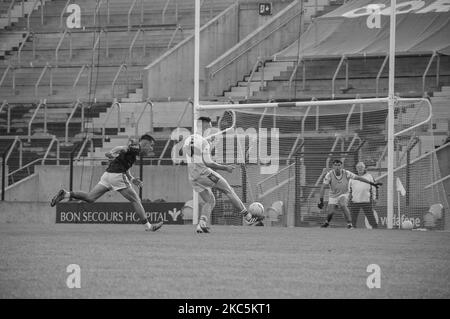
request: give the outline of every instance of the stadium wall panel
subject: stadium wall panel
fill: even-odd
[[[19,201],[11,202],[7,201],[1,202],[0,200],[0,223],[29,223],[46,224],[55,223],[55,208],[50,207],[48,203],[30,202],[17,202]]]
[[[193,66],[194,56],[194,36],[192,35],[186,39],[155,61],[145,68],[144,83],[144,96],[156,99],[163,97],[181,98],[186,99],[193,96],[193,78],[194,70]],[[231,6],[225,11],[202,27],[200,31],[201,37],[201,49],[200,62],[203,67],[238,42],[238,14],[239,6],[236,4]],[[203,86],[203,80],[199,85]]]
[[[169,202],[185,202],[192,199],[192,189],[187,178],[187,166],[144,166],[143,171],[143,200],[149,199],[153,201],[159,199]],[[60,188],[69,189],[69,166],[44,166],[35,166],[35,174],[28,179],[6,190],[5,197],[6,201],[31,202],[46,203],[47,206],[49,201]],[[99,166],[74,166],[73,179],[73,190],[87,192],[97,184],[106,168],[106,166],[97,165]],[[108,192],[98,201],[111,202],[123,202],[124,198],[117,192]],[[223,174],[232,185],[240,185],[240,175],[237,171],[232,174]],[[131,174],[136,177],[139,177],[139,166],[134,166],[131,170]]]

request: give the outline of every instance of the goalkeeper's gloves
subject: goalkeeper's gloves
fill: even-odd
[[[321,209],[324,207],[324,203],[323,198],[320,198],[320,201],[317,206],[320,210]]]
[[[383,185],[384,184],[380,182],[376,182],[374,183],[370,183],[370,185],[375,187],[378,188],[378,187]]]

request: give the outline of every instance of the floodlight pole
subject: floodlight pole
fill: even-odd
[[[194,88],[193,111],[193,133],[197,135],[197,120],[199,112],[198,110],[199,102],[199,73],[200,65],[199,61],[200,49],[200,0],[195,0],[195,18],[194,41]],[[199,210],[199,206],[198,193],[193,190],[193,219],[192,221],[195,226],[198,222]]]
[[[387,173],[387,229],[393,229],[394,207],[394,125],[395,117],[394,119],[395,97],[394,89],[395,71],[395,51],[396,11],[396,0],[391,0],[390,29],[389,61],[389,71],[388,114],[388,133],[387,150],[388,154]]]

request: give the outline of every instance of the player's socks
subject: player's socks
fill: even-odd
[[[151,229],[152,226],[151,223],[150,224],[147,218],[144,223],[143,221],[143,223],[145,228],[147,229]]]
[[[246,220],[249,220],[252,216],[247,210],[247,209],[244,208],[240,213]]]
[[[154,231],[152,232],[156,231],[162,227],[163,223],[163,222],[156,223],[152,224],[149,223],[148,220],[147,221],[144,225],[145,225],[145,230],[148,231]]]
[[[200,218],[199,222],[197,226],[196,231],[198,233],[209,233],[210,231],[210,229],[207,224],[207,217],[204,215],[203,214]]]

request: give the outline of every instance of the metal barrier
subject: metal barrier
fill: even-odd
[[[408,154],[413,147],[418,143],[420,143],[420,138],[414,134],[409,138],[405,150],[402,151],[400,155],[400,153],[397,154],[398,156],[396,165],[399,166],[402,164],[403,160],[404,159],[408,157]],[[419,155],[421,155],[421,152],[419,152]]]
[[[171,1],[172,0],[167,0],[163,9],[162,13],[162,17],[161,19],[163,25],[165,22],[165,17],[169,4]],[[178,0],[175,0],[175,19],[177,23],[178,21]]]
[[[79,72],[78,73],[72,86],[72,88],[75,88],[77,85],[81,76],[85,69],[89,68],[89,66],[87,65],[82,65]],[[89,76],[89,80],[88,82],[90,82],[90,73]],[[89,87],[89,83],[88,84]]]
[[[135,123],[135,136],[138,136],[138,130],[140,121],[144,113],[147,108],[147,106],[150,106],[150,115],[151,113],[150,122],[150,131],[153,132],[153,102],[148,98],[146,101],[146,102],[143,109],[140,114]]]
[[[193,108],[193,102],[190,98],[189,100],[185,106],[183,113],[182,113],[177,122],[177,127],[179,127],[185,115],[189,105],[191,105]],[[160,165],[161,161],[163,158],[169,147],[171,140],[171,138],[169,137],[158,160],[157,165]]]
[[[169,49],[171,47],[174,40],[177,32],[179,31],[177,30],[181,30],[182,33],[183,31],[183,27],[182,29],[181,25],[177,25],[173,33],[172,34],[171,38],[168,44],[167,49]]]
[[[44,133],[47,133],[47,114],[46,99],[42,100],[41,99],[31,118],[28,124],[28,142],[30,142],[31,138],[31,126],[40,108],[44,105]]]
[[[66,12],[66,8],[67,9],[69,5],[72,0],[67,0],[67,1],[64,7],[61,12],[60,17],[60,28],[63,28],[63,17]]]
[[[4,197],[6,185],[6,157],[7,153],[12,146],[12,142],[2,154],[2,173],[1,177],[2,181],[1,196],[1,201],[4,201]]]
[[[84,132],[84,104],[78,99],[75,104],[65,124],[65,143],[68,143],[68,136],[69,128],[69,124],[71,120],[79,106],[81,106],[81,132]]]
[[[359,145],[357,151],[360,151],[361,147],[365,144],[365,140],[364,142],[359,136],[358,133],[354,133],[353,137],[347,148],[346,153],[342,154],[343,156],[341,159],[341,160],[344,165],[346,157],[344,157],[344,155],[349,156],[347,155],[351,153],[351,150],[356,141],[359,141]]]
[[[9,64],[3,73],[2,77],[0,79],[0,88],[3,85],[4,81],[5,80],[8,73],[9,72],[11,71],[13,76],[12,78],[13,90],[15,90],[15,68],[10,64]]]
[[[27,169],[28,175],[32,174],[31,173],[30,168],[40,162],[44,166],[46,161],[54,160],[58,166],[61,160],[60,155],[60,144],[58,139],[55,135],[51,135],[47,137],[18,136],[14,136],[14,139],[4,152],[3,151],[2,158],[2,200],[4,200],[4,197],[6,185],[5,178],[11,179],[12,185],[15,181],[13,176],[20,171]],[[30,162],[23,166],[23,144],[22,139],[28,139],[29,142],[32,139],[51,139],[49,144],[46,149],[44,156],[40,158],[34,160]],[[13,171],[6,174],[6,165],[9,159],[17,144],[19,145],[19,168]],[[56,142],[56,158],[49,158],[50,153],[52,149]],[[11,139],[11,136],[0,136],[0,139]]]
[[[130,6],[130,7],[128,11],[127,17],[128,27],[128,31],[132,30],[131,29],[131,14],[137,2],[137,0],[134,0]],[[143,0],[141,0],[141,5],[140,16],[141,16],[140,20],[140,24],[142,25],[144,20],[144,7]]]
[[[13,10],[16,3],[16,1],[14,0],[12,0],[7,10],[8,18],[8,25],[11,25],[11,21],[12,15],[11,17],[12,10]],[[21,15],[23,18],[25,13],[24,10],[24,0],[21,1],[21,5],[22,11]]]
[[[11,105],[6,101],[8,100],[4,100],[1,106],[0,107],[0,115],[2,111],[6,106],[7,110],[7,134],[11,133],[10,132],[11,120]]]
[[[1,177],[2,179],[1,200],[4,201],[4,197],[6,185],[6,180],[10,175],[10,173],[6,174],[6,166],[10,156],[15,147],[16,144],[19,143],[19,166],[23,166],[22,165],[23,143],[22,142],[19,137],[20,136],[15,136],[14,139],[2,154],[2,173]],[[6,137],[0,136],[0,139],[9,139],[12,137]]]
[[[69,59],[72,59],[72,39],[71,32],[66,29],[65,29],[61,36],[59,41],[55,49],[55,66],[59,65],[58,64],[58,60],[59,56],[58,53],[64,39],[68,34],[69,38]]]
[[[38,1],[41,5],[40,4],[41,12],[41,25],[45,24],[44,23],[44,16],[43,12],[45,4],[45,0],[35,0],[34,2],[31,10],[27,17],[27,31],[30,32],[30,19],[33,12],[35,10],[38,3]]]
[[[351,108],[347,116],[346,121],[346,133],[348,136],[349,132],[350,120],[356,106],[356,103],[355,103],[353,104],[352,104]],[[360,104],[360,128],[362,128],[362,120],[363,104]],[[355,98],[356,99],[360,99],[360,95],[358,93]]]
[[[289,91],[292,95],[292,81],[293,82],[298,70],[299,65],[302,64],[302,90],[305,90],[306,80],[306,71],[305,62],[303,59],[299,59],[295,66],[291,75],[289,79]],[[295,95],[295,91],[294,93],[293,95]]]
[[[99,16],[99,11],[104,1],[102,0],[97,0],[96,7],[94,12],[94,16],[93,21],[94,25],[96,25],[96,21],[98,14]],[[110,22],[110,13],[109,0],[106,0],[107,10],[107,24],[111,23]]]
[[[95,152],[94,151],[93,137],[91,136],[87,136],[83,141],[83,142],[75,159],[77,161],[79,161],[81,157],[88,142],[90,142],[91,152]]]
[[[38,97],[38,88],[43,77],[47,71],[49,71],[50,77],[49,82],[50,92],[49,90],[49,95],[52,95],[53,93],[53,81],[52,66],[47,62],[46,66],[43,69],[36,83],[35,84],[35,97]]]
[[[21,53],[23,49],[23,48],[27,42],[30,37],[31,36],[35,34],[33,33],[28,31],[23,40],[23,41],[20,46],[18,50],[17,57],[17,61],[19,65],[21,62]],[[35,57],[35,41],[33,41],[33,60]]]
[[[247,81],[246,89],[247,91],[246,99],[248,100],[250,97],[250,84],[259,66],[263,67],[262,68],[261,71],[260,88],[262,89],[264,85],[264,63],[266,59],[261,57],[258,57],[258,58],[254,65],[250,75]]]
[[[348,64],[347,59],[345,55],[342,55],[341,59],[335,72],[332,79],[332,99],[336,98],[335,97],[335,81],[344,61],[346,64],[346,87],[348,87]]]
[[[16,145],[17,144],[19,144],[19,166],[22,166],[23,156],[23,143],[20,138],[19,136],[15,136],[13,141],[10,145],[7,152],[6,151],[5,162],[6,164]],[[12,137],[2,137],[2,139],[9,139]]]
[[[56,136],[53,135],[53,137],[46,151],[41,163],[43,165],[45,165],[45,161],[47,158],[54,143],[56,143],[57,148],[56,157],[57,165],[59,165],[60,157],[60,143]]]
[[[379,97],[379,80],[381,76],[382,72],[385,67],[386,64],[389,59],[389,55],[387,55],[384,60],[380,68],[376,78],[376,97]]]
[[[100,38],[103,32],[104,33],[106,32],[102,29],[103,30],[100,30],[99,34],[96,40],[95,41],[94,45],[92,49],[92,56],[94,56],[94,54],[98,46],[99,46]],[[94,38],[96,35],[96,33],[93,33]],[[106,47],[107,51],[108,49],[108,44]]]
[[[132,51],[133,53],[133,49],[139,35],[140,34],[142,34],[143,50],[143,54],[144,58],[146,54],[146,50],[145,31],[142,29],[138,29],[135,34],[129,47],[127,56],[126,60],[131,66],[133,56]]]
[[[425,84],[426,76],[435,58],[437,57],[437,61],[436,80],[436,85],[438,88],[439,84],[439,58],[440,60],[439,54],[438,54],[434,51],[430,59],[422,77],[422,93],[425,93]]]
[[[127,70],[126,71],[126,77],[127,87],[127,91],[129,90],[129,86],[128,71],[127,66],[125,63],[121,65],[120,66],[117,72],[116,73],[112,83],[111,90],[112,94],[112,98],[115,98],[115,86],[119,76],[123,69]]]
[[[117,126],[118,132],[120,132],[121,120],[121,104],[116,100],[118,99],[114,99],[110,109],[110,112],[107,112],[102,128],[102,140],[104,143],[105,139],[105,130],[107,122],[110,116],[113,111],[114,106],[117,106],[118,112],[117,122]]]

